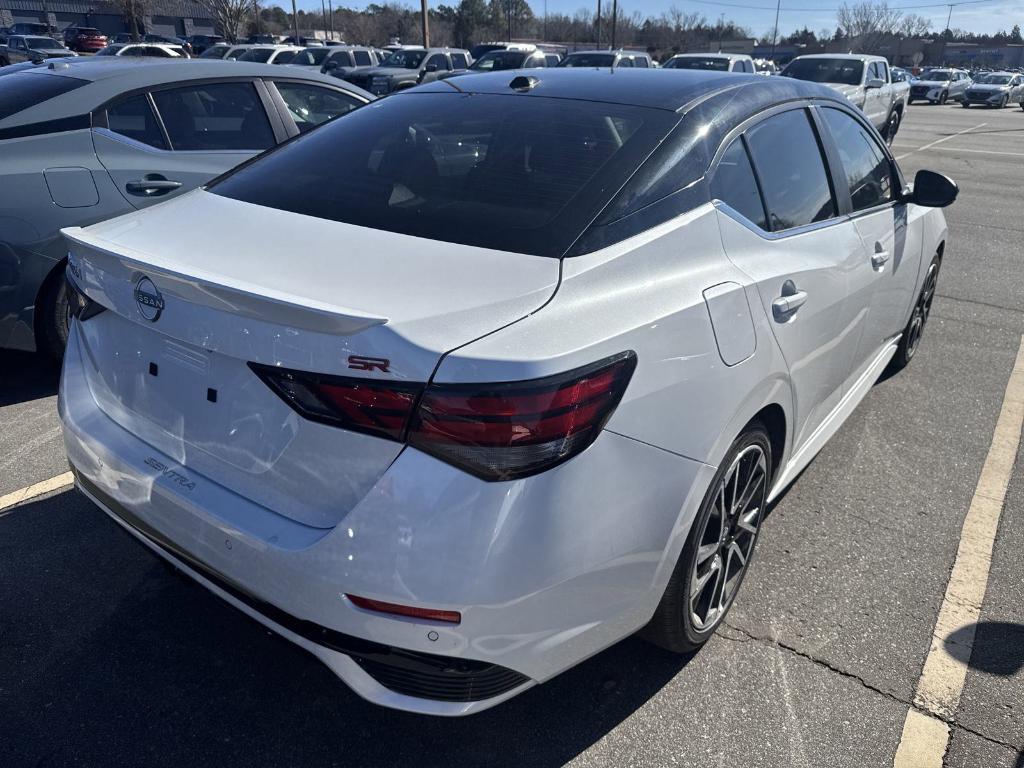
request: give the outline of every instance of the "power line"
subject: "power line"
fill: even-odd
[[[1000,0],[960,0],[956,3],[940,2],[921,4],[897,6],[888,6],[892,10],[908,10],[930,8],[943,8],[985,3],[997,2]],[[739,3],[721,2],[717,0],[685,0],[697,4],[766,11],[777,11],[776,7],[760,5],[752,5]],[[839,7],[800,7],[798,8],[781,8],[780,10],[790,12],[834,12],[840,10]]]

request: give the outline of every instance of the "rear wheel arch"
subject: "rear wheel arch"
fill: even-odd
[[[37,351],[53,355],[59,359],[63,354],[64,339],[55,337],[55,331],[51,322],[54,306],[63,285],[64,276],[67,263],[67,257],[63,257],[53,266],[40,285],[35,301],[33,315],[33,330],[35,337]]]
[[[787,428],[786,414],[782,406],[776,403],[770,403],[757,412],[744,427],[744,431],[758,422],[767,430],[771,451],[772,468],[771,477],[773,481],[778,476],[786,446]]]

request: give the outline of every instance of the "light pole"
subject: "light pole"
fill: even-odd
[[[293,35],[294,33],[293,43],[298,46],[299,43],[299,31],[297,17],[296,0],[292,0],[293,16]]]
[[[612,13],[611,40],[611,47],[614,51],[616,48],[617,17],[617,0],[613,0]]]
[[[781,4],[781,0],[777,0],[777,5],[771,48],[770,60],[774,61],[776,44],[778,27],[778,22]]]
[[[325,0],[321,0],[322,10],[322,18],[325,36],[326,36],[327,24],[327,13],[326,9]]]
[[[596,30],[596,35],[597,39],[596,48],[599,49],[601,48],[601,0],[598,0],[597,5]]]
[[[332,0],[328,0],[328,8],[330,16],[330,37],[332,41],[335,39],[334,20]]]
[[[424,48],[429,48],[429,28],[428,13],[427,0],[421,0],[422,31],[423,41]]]

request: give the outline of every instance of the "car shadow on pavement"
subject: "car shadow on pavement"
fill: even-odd
[[[990,674],[1007,677],[1017,674],[1024,666],[1024,624],[998,621],[981,621],[976,624],[961,628],[950,634],[944,642],[947,652],[956,659],[976,670]]]
[[[41,354],[4,350],[0,350],[0,407],[52,396],[57,393],[59,380],[60,368],[59,363]]]
[[[163,563],[74,490],[25,505],[0,519],[0,616],[8,632],[0,632],[0,720],[12,736],[15,759],[5,766],[41,764],[202,765],[347,765],[562,765],[588,749],[665,687],[689,661],[631,637],[561,675],[493,709],[465,718],[431,718],[379,708],[360,699],[314,658],[261,626]]]

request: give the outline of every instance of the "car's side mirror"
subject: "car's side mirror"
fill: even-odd
[[[945,207],[950,205],[956,200],[959,190],[958,185],[950,178],[942,174],[927,170],[919,170],[915,177],[912,191],[904,198],[908,201],[926,207]]]
[[[866,84],[866,88],[871,89],[878,89],[883,87],[885,83],[881,78],[870,78]]]
[[[337,69],[339,66],[339,62],[335,61],[329,61],[325,64],[324,71],[326,72],[330,72]]]

